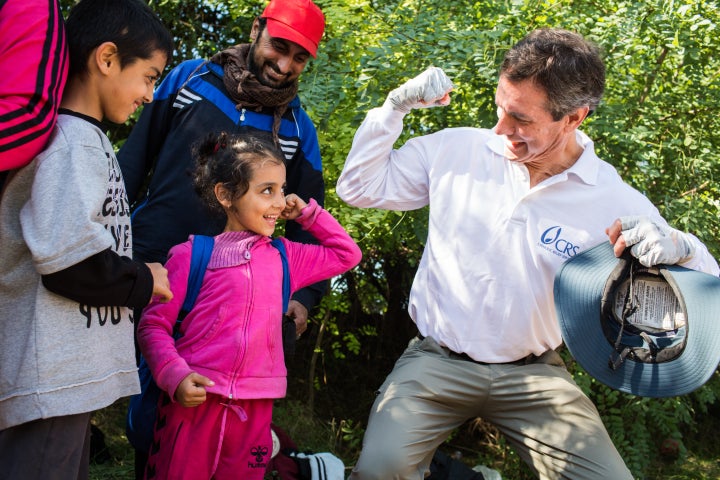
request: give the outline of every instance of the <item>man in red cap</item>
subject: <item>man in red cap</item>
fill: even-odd
[[[306,49],[315,58],[317,49],[324,30],[324,17],[320,9],[311,0],[301,1],[287,1],[273,0],[267,6],[261,17],[267,20],[267,28],[270,36],[285,39],[295,43]]]
[[[271,0],[261,15],[254,20],[250,34],[251,43],[236,45],[214,55],[208,60],[198,59],[185,61],[172,70],[157,89],[153,102],[145,106],[137,123],[118,154],[129,200],[133,206],[132,220],[134,256],[136,260],[165,263],[169,248],[187,240],[190,234],[215,235],[222,231],[225,222],[208,212],[194,192],[188,172],[193,164],[192,147],[209,132],[219,133],[266,132],[284,153],[287,169],[286,193],[295,193],[302,198],[314,198],[320,205],[324,204],[324,184],[319,146],[315,126],[301,106],[297,95],[298,79],[311,57],[315,57],[325,28],[323,12],[310,0]],[[288,345],[307,328],[308,312],[318,304],[326,289],[326,282],[295,292],[290,303],[283,335]],[[290,239],[309,243],[315,240],[290,221],[284,235]],[[146,457],[145,447],[136,447],[136,475],[141,479]],[[138,310],[135,314],[136,324],[140,317]],[[287,349],[286,364],[290,358]]]

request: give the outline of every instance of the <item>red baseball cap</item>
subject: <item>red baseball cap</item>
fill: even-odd
[[[324,31],[325,19],[321,9],[310,0],[271,0],[260,17],[267,19],[267,30],[271,36],[285,39],[294,42],[306,49],[315,58],[317,49]]]

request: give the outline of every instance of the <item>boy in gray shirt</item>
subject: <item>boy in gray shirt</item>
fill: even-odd
[[[152,101],[155,84],[173,51],[172,36],[142,0],[82,0],[71,10],[66,25],[70,57],[70,71],[56,127],[45,150],[26,167],[10,172],[0,203],[0,397],[0,462],[3,478],[44,479],[88,478],[90,413],[140,391],[134,353],[131,309],[144,307],[154,295],[169,301],[171,295],[164,266],[133,261],[129,209],[123,179],[111,144],[100,122],[106,120],[122,124],[142,104]]]

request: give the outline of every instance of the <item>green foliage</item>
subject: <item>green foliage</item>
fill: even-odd
[[[353,209],[338,199],[334,188],[356,130],[368,110],[381,104],[389,91],[431,65],[444,68],[456,85],[449,107],[420,110],[407,116],[400,144],[410,137],[451,126],[494,126],[494,97],[497,69],[505,51],[532,28],[550,26],[578,30],[603,48],[607,66],[607,86],[604,102],[584,126],[600,156],[613,164],[627,181],[651,198],[671,224],[697,234],[717,257],[720,252],[720,114],[720,44],[718,40],[719,4],[702,0],[599,1],[595,0],[317,0],[327,18],[326,34],[318,54],[301,77],[300,97],[318,128],[327,184],[327,206],[359,243],[365,255],[360,266],[335,281],[331,292],[313,315],[308,333],[298,343],[298,362],[290,371],[290,395],[309,403],[318,416],[335,424],[336,444],[350,464],[358,451],[363,426],[374,392],[415,330],[407,315],[407,297],[427,233],[427,209],[404,213]],[[719,395],[720,383],[717,374],[708,385],[686,397],[661,400],[639,398],[612,391],[590,377],[565,356],[578,384],[594,400],[625,460],[638,478],[665,478],[664,472],[694,456],[686,447],[702,426],[697,419],[706,416]],[[170,67],[189,57],[206,57],[227,46],[247,40],[252,19],[263,10],[265,0],[152,0],[148,1],[175,34],[178,48]],[[496,458],[504,478],[530,478],[516,455],[488,428],[473,433],[487,443],[477,451],[478,462],[489,464]],[[659,446],[665,437],[681,441],[681,457],[674,464],[660,459]],[[112,138],[120,145],[133,123],[112,130]],[[71,0],[60,1],[66,10]]]
[[[709,405],[716,403],[720,387],[720,379],[714,378],[706,385],[689,395],[678,397],[658,399],[644,398],[622,393],[607,387],[592,378],[564,352],[564,357],[576,381],[581,388],[592,400],[599,410],[610,435],[629,468],[637,474],[646,472],[658,462],[661,457],[661,445],[667,439],[672,439],[678,442],[680,450],[680,461],[686,459],[688,453],[684,441],[685,437],[695,433],[697,414],[707,415]]]

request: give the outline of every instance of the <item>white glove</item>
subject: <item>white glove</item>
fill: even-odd
[[[649,218],[644,216],[628,216],[620,218],[622,226],[622,234],[628,247],[631,247],[631,254],[647,267],[660,264],[673,265],[690,259],[695,254],[695,247],[689,235],[665,225],[658,225]]]
[[[424,108],[443,105],[448,105],[450,101],[449,93],[454,87],[453,83],[447,76],[441,68],[431,66],[419,75],[409,80],[399,87],[391,91],[388,95],[386,102],[395,110],[407,113],[412,109],[417,108]]]

